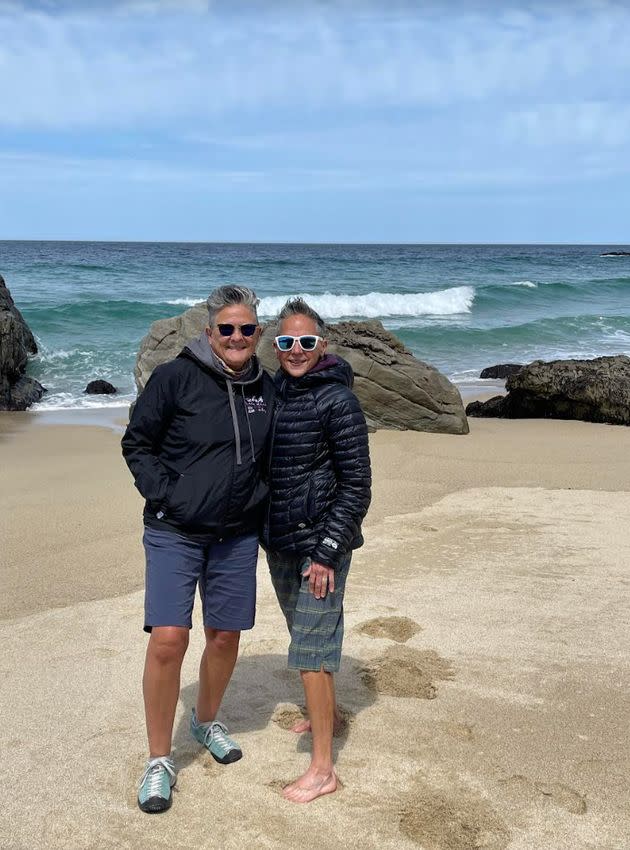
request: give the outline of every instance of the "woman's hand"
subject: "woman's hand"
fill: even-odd
[[[325,598],[328,592],[334,592],[335,579],[335,573],[333,569],[316,562],[311,562],[308,568],[303,572],[303,576],[309,578],[309,591],[318,599]]]

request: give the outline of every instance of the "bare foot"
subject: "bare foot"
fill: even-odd
[[[307,772],[284,788],[282,793],[284,798],[292,802],[299,803],[307,803],[312,801],[319,797],[337,791],[337,778],[334,770],[324,774],[319,773],[311,768]]]
[[[307,733],[311,733],[311,721],[306,717],[295,723],[291,728],[291,731],[298,734]],[[346,724],[341,714],[336,710],[333,725],[333,735],[338,736],[344,729]]]
[[[304,718],[297,722],[291,727],[291,731],[298,734],[311,731],[311,724],[309,718]]]

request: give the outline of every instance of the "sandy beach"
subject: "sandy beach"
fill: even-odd
[[[223,768],[189,738],[186,725],[194,701],[202,632],[197,618],[184,668],[175,737],[175,758],[180,770],[173,809],[153,818],[139,812],[134,798],[146,748],[140,685],[146,638],[142,631],[143,577],[140,499],[120,455],[117,421],[55,420],[36,414],[1,414],[0,419],[0,563],[3,591],[0,601],[0,738],[5,778],[0,830],[1,850],[140,848],[380,848],[439,850],[627,850],[630,846],[627,780],[630,770],[630,662],[628,653],[630,568],[630,430],[578,422],[470,420],[471,433],[466,437],[381,431],[371,436],[375,496],[365,527],[366,545],[355,554],[347,592],[344,662],[338,680],[338,697],[350,720],[345,734],[336,741],[336,767],[344,788],[303,808],[284,801],[277,790],[307,765],[309,741],[284,729],[301,702],[300,678],[286,670],[287,637],[262,557],[260,563],[256,628],[243,635],[239,662],[223,706],[223,717],[244,749],[243,761]]]

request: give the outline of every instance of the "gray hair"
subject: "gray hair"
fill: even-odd
[[[283,320],[295,315],[300,315],[305,316],[312,320],[316,323],[317,330],[317,334],[323,337],[326,332],[326,326],[320,315],[312,308],[300,297],[295,297],[288,300],[279,312],[276,320],[278,329]]]
[[[207,298],[207,305],[209,316],[209,326],[213,326],[217,313],[226,307],[237,305],[243,305],[250,309],[258,321],[257,307],[260,302],[254,291],[248,287],[236,285],[224,285],[213,290]]]

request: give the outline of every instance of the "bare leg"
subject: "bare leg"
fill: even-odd
[[[153,627],[147,648],[143,679],[143,688],[146,722],[150,754],[151,758],[169,755],[171,751],[173,725],[180,686],[180,674],[182,662],[189,642],[189,628],[169,627]]]
[[[337,787],[337,778],[334,770],[332,756],[332,746],[335,703],[334,681],[332,674],[321,671],[301,671],[305,693],[308,713],[310,718],[313,736],[313,746],[310,766],[304,774],[283,789],[283,796],[288,800],[300,803],[310,802],[318,797],[335,791]]]
[[[196,710],[198,723],[207,723],[215,720],[225,691],[231,677],[237,658],[240,636],[240,631],[226,631],[209,628],[205,628],[206,644],[200,663],[199,676],[199,686]]]
[[[328,674],[331,676],[332,684],[334,708],[333,729],[333,735],[337,735],[342,731],[344,723],[339,707],[336,700],[334,681],[332,674]],[[291,727],[291,731],[300,734],[308,732],[311,732],[311,724],[310,719],[306,717],[297,722]]]

